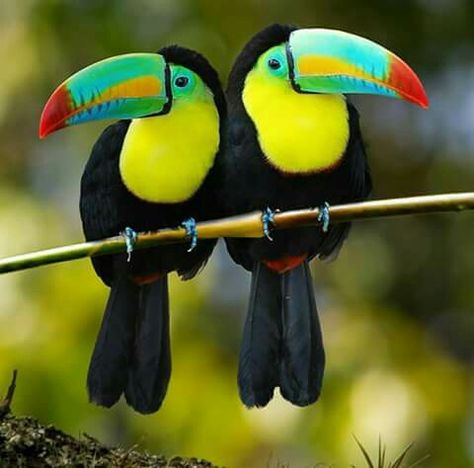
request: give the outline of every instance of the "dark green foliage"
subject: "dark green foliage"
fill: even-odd
[[[408,465],[403,464],[409,452],[413,446],[413,443],[409,444],[399,455],[393,462],[388,461],[386,462],[386,446],[382,444],[381,439],[379,438],[377,459],[373,461],[368,452],[357,438],[354,437],[356,442],[362,453],[366,462],[368,468],[412,468],[420,466],[429,456],[427,455]],[[352,464],[352,468],[356,468],[356,466]]]

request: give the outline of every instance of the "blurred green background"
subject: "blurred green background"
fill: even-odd
[[[237,356],[249,285],[249,275],[229,262],[221,246],[202,275],[186,284],[173,277],[171,286],[173,373],[167,399],[160,413],[147,417],[134,414],[123,403],[109,411],[88,404],[85,388],[86,370],[108,292],[85,260],[0,276],[0,388],[6,388],[13,367],[21,370],[14,412],[40,418],[76,435],[85,431],[111,444],[139,445],[157,453],[204,457],[230,467],[258,467],[289,462],[292,467],[312,466],[318,461],[342,467],[363,462],[351,434],[355,434],[372,451],[380,434],[392,455],[414,440],[413,456],[432,455],[425,467],[469,467],[474,461],[474,251],[473,244],[474,216],[467,214],[411,217],[357,223],[337,262],[327,265],[314,262],[314,274],[327,351],[326,379],[320,402],[306,409],[294,408],[278,397],[264,410],[246,410],[239,402],[236,384]],[[371,97],[357,98],[375,181],[375,194],[377,198],[474,189],[474,2],[470,0],[286,0],[242,0],[231,2],[212,0],[20,0],[0,0],[0,247],[1,256],[82,240],[78,208],[79,180],[92,145],[105,124],[92,124],[63,131],[42,142],[36,137],[40,111],[51,91],[65,78],[82,67],[113,54],[153,50],[174,42],[202,51],[216,65],[224,82],[235,55],[251,35],[273,21],[344,29],[379,41],[406,59],[422,77],[432,102],[428,112],[396,100]]]

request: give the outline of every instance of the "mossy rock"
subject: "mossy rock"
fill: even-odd
[[[110,448],[103,445],[95,439],[85,434],[77,439],[51,426],[44,426],[31,417],[17,418],[11,415],[7,415],[0,419],[0,467],[32,467],[92,467],[96,468],[103,467],[159,467],[214,468],[213,464],[204,460],[176,457],[169,459],[162,456],[143,453],[133,450],[127,450],[120,448]]]

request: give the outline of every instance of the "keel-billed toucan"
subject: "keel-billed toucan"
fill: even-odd
[[[367,198],[371,190],[371,180],[356,110],[345,95],[353,92],[398,97],[427,108],[428,101],[422,85],[413,71],[400,59],[384,48],[366,39],[339,31],[323,29],[301,29],[280,25],[273,25],[260,32],[247,43],[236,60],[230,75],[227,89],[229,146],[224,163],[226,174],[224,192],[229,211],[233,214],[268,208],[286,210],[358,201]],[[238,380],[241,399],[249,407],[266,405],[272,397],[275,387],[279,387],[283,397],[296,405],[309,405],[320,396],[325,357],[308,261],[313,258],[328,259],[335,256],[348,234],[351,225],[347,224],[298,228],[270,233],[273,239],[227,239],[228,250],[234,261],[252,272],[251,295],[241,348]],[[271,221],[271,212],[266,212],[264,222]],[[327,210],[322,208],[323,218],[327,218]]]
[[[94,64],[78,72],[56,89],[44,108],[40,125],[40,136],[44,137],[54,131],[67,126],[98,119],[122,119],[107,128],[95,144],[82,176],[80,208],[86,240],[100,239],[126,231],[129,244],[133,242],[134,232],[176,226],[185,219],[207,219],[215,217],[213,193],[209,191],[215,172],[216,161],[220,154],[225,113],[225,100],[217,74],[204,57],[193,51],[175,45],[161,49],[158,53],[138,53],[113,57]],[[175,270],[184,280],[193,277],[206,262],[216,241],[200,241],[190,252],[186,244],[169,245],[136,251],[127,259],[126,253],[92,258],[95,271],[111,289],[89,369],[87,382],[90,401],[108,407],[116,403],[123,392],[128,404],[140,413],[152,413],[160,407],[166,392],[171,371],[167,274]]]

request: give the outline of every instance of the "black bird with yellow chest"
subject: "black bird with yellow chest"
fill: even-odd
[[[358,113],[345,94],[362,93],[401,98],[424,107],[429,103],[418,77],[401,59],[374,42],[340,31],[324,29],[300,29],[283,25],[273,25],[260,32],[247,43],[236,60],[230,75],[227,91],[229,130],[224,165],[226,176],[223,191],[228,211],[234,214],[265,209],[264,220],[267,239],[226,239],[227,248],[234,261],[252,272],[251,295],[241,348],[238,382],[242,401],[248,406],[264,406],[271,400],[275,388],[279,387],[284,398],[299,406],[308,405],[319,398],[325,363],[325,355],[308,262],[313,258],[330,259],[336,256],[350,229],[350,223],[334,225],[329,224],[327,205],[365,200],[371,192],[371,178],[359,126]],[[288,210],[320,206],[322,226],[298,228],[270,233],[273,209]]]
[[[82,176],[80,210],[86,240],[95,240],[125,232],[131,251],[135,232],[176,226],[186,219],[190,234],[193,238],[193,219],[201,220],[213,218],[213,194],[209,189],[214,183],[216,161],[220,155],[225,112],[225,98],[216,72],[204,57],[196,52],[177,46],[168,46],[155,53],[126,54],[100,61],[78,72],[56,89],[44,108],[40,125],[40,137],[64,127],[99,119],[122,119],[107,128],[95,144]],[[89,368],[87,383],[90,401],[110,408],[124,394],[128,404],[140,413],[150,413],[159,409],[166,393],[171,371],[167,274],[175,270],[184,279],[192,278],[205,264],[216,243],[212,239],[193,244],[191,249],[183,243],[136,251],[128,258],[126,253],[92,258],[96,272],[111,290]]]

